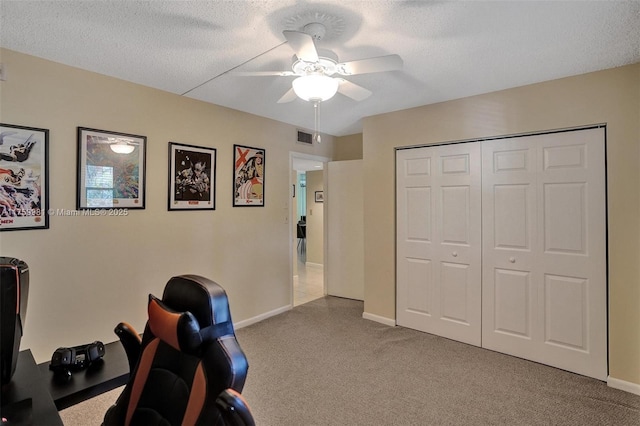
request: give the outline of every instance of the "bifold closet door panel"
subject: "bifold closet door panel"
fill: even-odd
[[[479,143],[460,144],[400,150],[396,153],[397,237],[397,324],[479,346],[481,341],[481,160]]]
[[[534,285],[535,278],[536,256],[538,249],[536,209],[536,151],[528,137],[484,142],[482,149],[483,165],[483,347],[509,353],[509,343],[525,352],[533,349],[531,342],[542,339],[534,325],[535,308],[538,304],[538,294]]]
[[[606,223],[604,129],[588,129],[482,142],[483,168],[483,294],[482,343],[483,347],[518,356],[603,380],[607,378],[606,257]]]

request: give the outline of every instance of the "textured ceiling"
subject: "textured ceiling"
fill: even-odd
[[[401,55],[405,67],[400,71],[350,76],[349,80],[372,91],[373,95],[359,103],[340,94],[321,104],[320,131],[338,136],[361,132],[362,117],[640,62],[640,1],[601,1],[486,1],[450,2],[372,0],[368,1],[297,1],[293,0],[215,1],[0,1],[0,45],[9,49],[292,124],[308,130],[314,127],[313,106],[299,99],[287,104],[277,104],[277,100],[290,88],[293,77],[241,77],[227,71],[259,71],[290,70],[293,52],[281,32],[286,29],[300,30],[306,23],[319,20],[327,25],[328,33],[317,46],[333,51],[342,62],[390,54]]]

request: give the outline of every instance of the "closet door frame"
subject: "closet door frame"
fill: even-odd
[[[462,341],[466,340],[442,334],[434,329],[420,324],[419,316],[428,316],[428,308],[417,315],[407,315],[406,301],[413,297],[400,282],[407,277],[407,260],[400,257],[407,254],[402,247],[402,240],[407,238],[406,230],[402,230],[402,220],[398,208],[403,201],[399,164],[403,151],[479,143],[498,141],[513,142],[513,148],[518,144],[517,139],[527,140],[530,136],[541,136],[600,129],[599,153],[593,154],[590,148],[585,151],[567,149],[559,154],[587,161],[601,161],[602,165],[594,184],[588,185],[600,187],[596,196],[588,195],[582,181],[573,181],[557,185],[549,178],[554,172],[549,167],[549,147],[536,147],[534,142],[530,148],[536,150],[534,154],[537,169],[525,173],[519,178],[505,184],[504,189],[528,200],[523,210],[532,220],[526,224],[528,248],[512,246],[516,254],[505,257],[505,265],[500,269],[508,276],[523,280],[535,279],[537,284],[523,284],[522,288],[508,290],[527,293],[528,302],[527,311],[516,330],[515,337],[525,341],[537,342],[513,351],[495,342],[494,336],[496,329],[495,312],[490,313],[489,309],[495,301],[495,288],[487,289],[487,274],[495,271],[495,265],[487,265],[485,261],[487,247],[494,242],[494,234],[491,239],[487,238],[484,222],[488,213],[486,195],[482,196],[481,285],[481,296],[478,302],[481,313],[481,334],[480,343],[466,342],[603,380],[608,372],[608,296],[607,208],[606,133],[606,124],[572,128],[471,140],[456,141],[447,143],[396,148],[396,310],[397,324]],[[568,197],[580,198],[584,194],[586,209],[586,216],[590,217],[589,209],[597,209],[595,215],[600,224],[592,238],[586,242],[591,250],[593,243],[600,241],[602,245],[594,250],[594,261],[578,259],[578,263],[584,264],[597,263],[599,270],[595,279],[589,278],[598,287],[594,294],[589,294],[589,283],[582,278],[563,270],[562,261],[552,261],[552,272],[540,272],[525,278],[521,272],[527,270],[527,265],[533,270],[537,262],[549,263],[550,256],[549,243],[554,237],[540,225],[553,209],[539,200],[561,199],[564,188]],[[585,332],[583,342],[578,337],[575,342],[564,343],[556,337],[572,336],[570,331],[554,328],[549,319],[551,314],[562,317],[562,304],[553,301],[553,297],[568,297],[579,293],[585,296],[584,311],[595,318],[585,320]],[[423,252],[428,245],[429,259],[435,258],[433,243],[438,232],[435,228],[436,218],[432,217],[428,228],[430,237],[423,240]],[[562,359],[558,363],[543,354],[550,349],[551,354],[569,350],[585,356],[578,360]],[[417,265],[423,267],[432,261],[409,256]],[[537,182],[528,190],[522,189],[533,180]],[[515,263],[521,268],[520,273],[512,267]],[[430,289],[420,296],[430,295],[434,291]],[[578,151],[583,152],[588,158],[577,156]],[[483,175],[482,192],[490,190],[485,187]],[[420,182],[416,187],[431,188]],[[597,329],[596,335],[588,335],[593,329]],[[542,177],[536,175],[541,169],[544,173]],[[563,229],[557,222],[555,230]],[[515,234],[509,237],[523,237]],[[571,320],[570,314],[564,320]],[[566,222],[569,227],[572,222]],[[540,238],[538,230],[542,233]]]

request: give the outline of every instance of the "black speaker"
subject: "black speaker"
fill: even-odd
[[[2,385],[9,383],[15,370],[22,335],[26,316],[29,287],[29,268],[25,262],[16,258],[0,257],[0,347],[1,381]]]

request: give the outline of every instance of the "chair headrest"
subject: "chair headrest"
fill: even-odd
[[[167,283],[164,290],[162,300],[164,304],[177,312],[191,312],[199,324],[202,329],[221,324],[227,324],[231,325],[231,330],[230,334],[233,334],[232,322],[227,295],[224,289],[219,285],[213,281],[207,278],[195,275],[183,275],[172,277]]]
[[[177,350],[186,353],[195,353],[203,342],[203,338],[200,332],[200,326],[196,318],[189,312],[177,312],[167,306],[153,295],[149,295],[148,314],[148,324],[152,333],[157,337]]]

